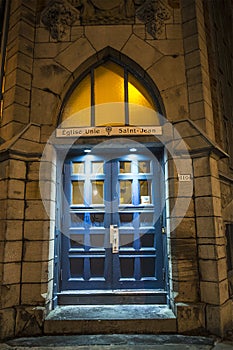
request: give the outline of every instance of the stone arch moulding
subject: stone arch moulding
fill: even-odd
[[[158,106],[160,106],[160,112],[164,117],[166,116],[165,107],[159,90],[152,78],[149,75],[142,67],[131,58],[109,46],[103,49],[96,54],[92,55],[87,59],[74,71],[72,75],[67,81],[64,85],[64,89],[61,98],[61,102],[58,107],[56,115],[57,120],[55,123],[56,126],[60,125],[62,112],[65,105],[74,89],[86,74],[91,67],[96,65],[100,65],[108,60],[112,60],[121,65],[128,67],[135,75],[145,86],[149,90],[150,90],[153,97],[158,102]]]

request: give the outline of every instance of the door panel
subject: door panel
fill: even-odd
[[[90,155],[85,155],[67,158],[64,167],[64,189],[68,204],[64,214],[62,242],[62,275],[61,290],[113,290],[160,289],[164,288],[163,273],[163,259],[161,229],[160,216],[161,195],[160,190],[161,184],[158,163],[148,156],[127,154],[111,160],[104,156]],[[119,248],[115,254],[110,244],[110,225],[117,225],[119,232]]]

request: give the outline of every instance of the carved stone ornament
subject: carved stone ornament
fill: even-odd
[[[52,38],[58,40],[58,41],[62,39],[67,33],[67,29],[76,21],[79,16],[79,12],[68,3],[66,1],[60,0],[55,0],[49,7],[44,10],[42,14],[41,19],[44,25],[49,28]]]
[[[158,39],[161,34],[163,30],[164,25],[164,21],[168,20],[170,17],[170,12],[164,4],[159,0],[146,0],[138,9],[136,12],[138,19],[145,23],[147,31],[154,39]]]
[[[164,21],[170,18],[170,12],[162,0],[54,0],[47,9],[44,10],[42,14],[42,22],[49,28],[51,35],[54,39],[60,40],[64,37],[69,26],[70,26],[74,23],[76,19],[80,19],[81,25],[121,24],[134,24],[136,17],[145,24],[148,32],[154,39],[158,38],[162,31],[164,26]]]
[[[135,7],[134,0],[68,0],[72,5],[80,10],[80,19],[82,25],[107,24],[117,24],[122,23],[120,24],[134,23],[135,13]]]

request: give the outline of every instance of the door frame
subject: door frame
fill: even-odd
[[[53,305],[54,307],[58,305],[58,296],[61,291],[61,281],[62,277],[61,262],[61,235],[61,225],[63,218],[60,205],[61,201],[61,186],[63,186],[62,181],[61,183],[62,178],[63,160],[61,160],[60,154],[76,154],[77,150],[81,153],[85,148],[92,147],[98,143],[95,137],[95,143],[93,143],[93,139],[90,138],[85,140],[83,144],[76,144],[70,149],[68,153],[65,146],[59,145],[57,155],[57,172],[62,174],[62,176],[59,176],[57,180],[56,210],[55,237],[54,260],[54,277],[53,300]],[[167,239],[166,235],[161,233],[162,237],[161,242],[163,253],[162,251],[163,266],[162,270],[164,283],[164,290],[163,290],[166,294],[165,299],[164,298],[164,294],[160,295],[160,290],[155,289],[150,290],[160,297],[155,299],[159,301],[154,304],[162,304],[162,301],[166,299],[166,303],[170,303],[169,296],[169,287],[168,270],[167,247]],[[143,145],[147,147],[151,150],[153,154],[156,153],[160,158],[158,159],[163,169],[164,169],[164,147],[158,142],[152,142],[142,143],[141,141],[141,137],[139,137],[140,141]],[[164,205],[161,217],[161,227],[166,227],[166,209]],[[165,185],[164,180],[160,175],[160,187],[162,196],[165,197]],[[70,293],[70,303],[65,300],[65,304],[76,304],[75,299],[76,298],[72,298],[72,293]],[[116,298],[116,303],[122,303],[120,296],[119,298]],[[135,303],[140,305],[140,301],[135,296]],[[106,291],[106,295],[110,293],[111,295],[111,291]],[[106,140],[108,140],[111,138],[107,137]],[[154,301],[154,298],[150,299]]]

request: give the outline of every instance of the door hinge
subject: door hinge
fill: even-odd
[[[165,281],[166,277],[166,271],[164,267],[162,271],[163,271],[163,281]]]
[[[60,279],[62,282],[63,276],[63,270],[61,268],[60,273]]]
[[[166,227],[162,227],[161,232],[162,230],[162,234],[166,234]]]

